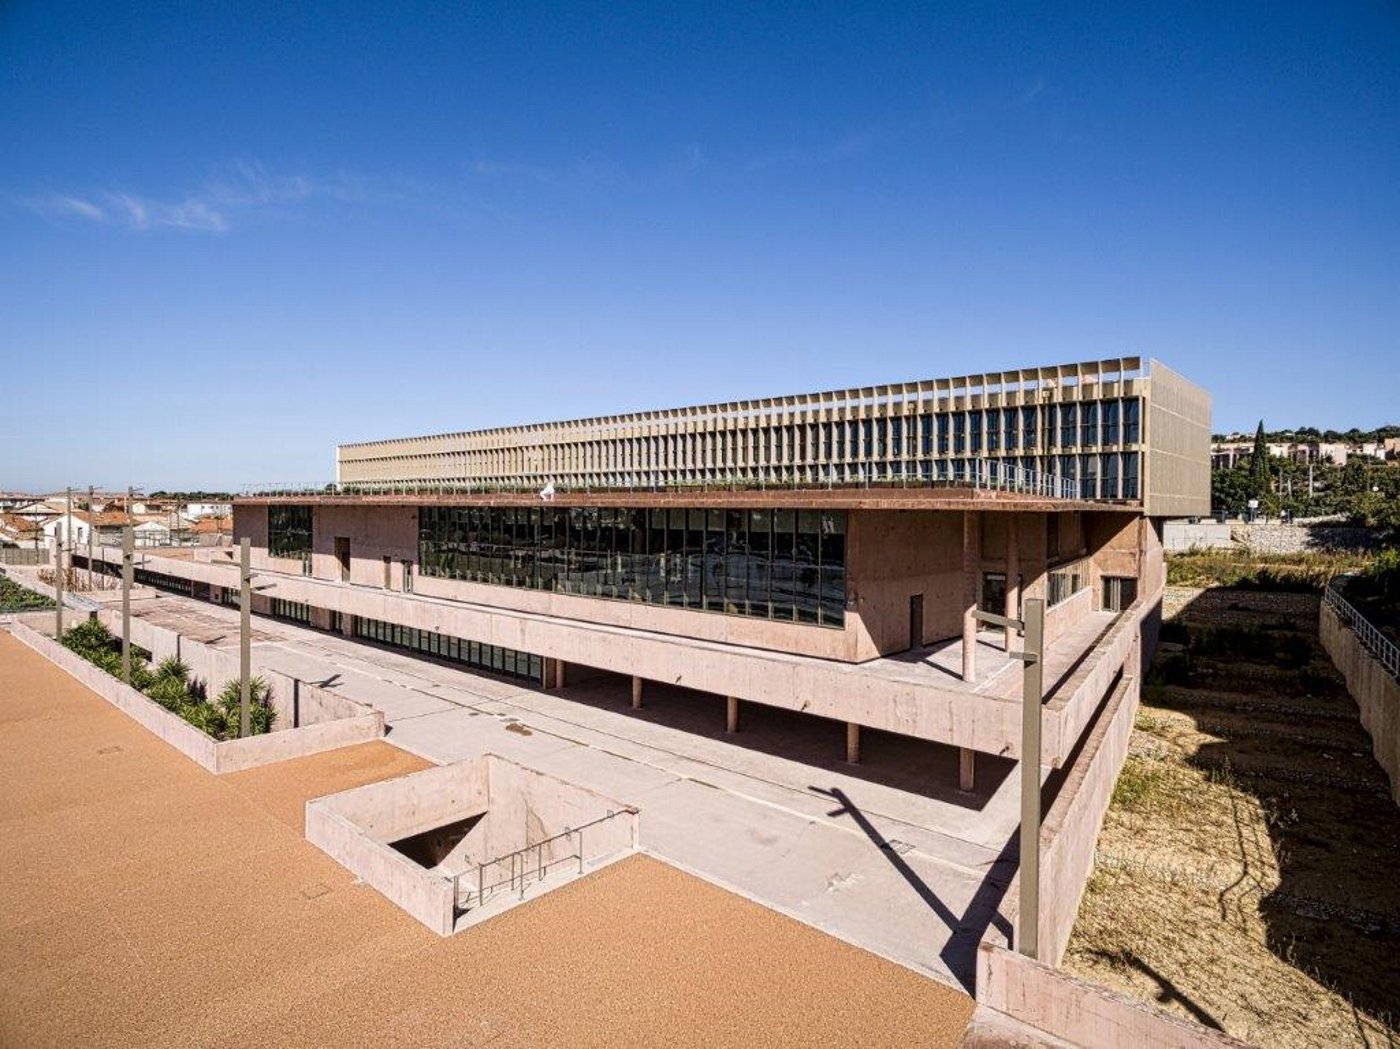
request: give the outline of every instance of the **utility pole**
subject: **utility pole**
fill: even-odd
[[[88,494],[87,511],[89,515],[87,539],[88,585],[90,593],[95,590],[94,575],[94,512],[93,508],[94,496],[94,486],[89,485]]]
[[[131,679],[130,612],[130,601],[134,575],[134,529],[129,523],[123,526],[122,539],[122,631],[121,645],[123,679],[129,686]]]
[[[54,583],[56,595],[56,640],[61,642],[64,630],[63,603],[62,537],[63,529],[55,527],[55,564]],[[71,517],[64,521],[64,526],[71,525]]]
[[[240,541],[240,739],[250,735],[250,691],[251,654],[250,650],[251,606],[250,538],[245,536]]]

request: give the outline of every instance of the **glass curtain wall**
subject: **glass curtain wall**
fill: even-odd
[[[845,512],[776,509],[734,510],[684,508],[422,507],[420,511],[420,575],[623,600],[834,627],[844,626],[846,538]]]

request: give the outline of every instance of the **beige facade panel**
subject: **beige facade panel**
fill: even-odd
[[[341,445],[337,454],[337,482],[354,490],[396,485],[541,488],[658,488],[722,484],[803,486],[920,483],[1008,485],[1073,490],[1074,496],[1140,504],[1148,492],[1144,481],[1156,461],[1154,500],[1167,512],[1197,513],[1200,494],[1200,477],[1209,475],[1209,450],[1196,462],[1201,421],[1209,438],[1209,397],[1161,364],[1130,357],[1082,363],[549,423]],[[1154,431],[1161,433],[1161,449],[1151,442]]]

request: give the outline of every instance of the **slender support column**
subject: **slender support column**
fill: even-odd
[[[976,674],[975,658],[976,654],[977,622],[973,614],[976,610],[978,586],[980,571],[980,520],[977,512],[965,511],[963,517],[963,613],[962,679],[967,682],[975,682]]]
[[[631,704],[633,709],[642,709],[643,680],[640,676],[632,675],[632,699]]]
[[[251,592],[250,539],[246,536],[240,540],[240,738],[247,738],[251,733],[250,717],[251,665],[250,636],[251,632]]]
[[[557,658],[555,676],[556,688],[563,689],[566,685],[566,675],[567,661]]]
[[[959,748],[959,790],[963,792],[970,792],[974,790],[975,780],[975,751],[969,748]]]
[[[1020,567],[1018,527],[1018,514],[1006,514],[1007,535],[1006,558],[1006,618],[1019,619],[1020,591],[1019,583]],[[1015,631],[1007,629],[1004,635],[1005,652],[1012,652]]]
[[[739,701],[737,697],[731,696],[726,698],[727,712],[726,731],[730,733],[735,733],[739,731]]]
[[[131,592],[134,581],[134,527],[128,523],[122,529],[122,597],[121,601],[122,617],[122,627],[121,650],[123,681],[130,685],[131,671],[130,617]]]
[[[848,721],[846,737],[846,762],[853,764],[860,763],[861,725]]]

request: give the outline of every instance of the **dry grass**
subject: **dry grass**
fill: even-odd
[[[1178,650],[1158,656],[1158,671],[1166,659],[1190,659],[1185,675],[1146,687],[1127,759],[1098,843],[1098,858],[1064,963],[1068,969],[1259,1045],[1274,1047],[1400,1045],[1395,1025],[1400,1006],[1400,884],[1393,874],[1400,860],[1400,813],[1391,802],[1353,704],[1316,643],[1317,598],[1293,593],[1172,588],[1166,604]]]

